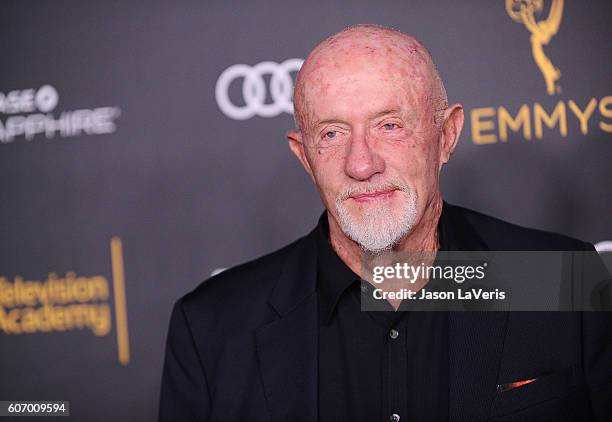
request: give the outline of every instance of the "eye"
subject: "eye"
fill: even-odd
[[[336,137],[337,135],[337,131],[331,130],[332,131],[327,131],[324,136],[327,138],[331,139]]]
[[[387,123],[383,125],[384,129],[389,130],[393,130],[398,128],[398,125],[395,123]]]

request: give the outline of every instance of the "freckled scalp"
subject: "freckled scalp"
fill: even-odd
[[[448,104],[445,88],[430,54],[426,47],[415,38],[392,28],[369,24],[362,24],[348,27],[330,36],[315,47],[308,56],[297,75],[293,97],[296,127],[305,134],[310,127],[314,118],[314,113],[309,106],[308,95],[310,91],[315,90],[320,93],[324,93],[331,88],[324,78],[326,72],[338,71],[359,59],[374,63],[384,59],[388,65],[384,78],[401,80],[406,82],[410,91],[417,93],[421,100],[430,104],[434,113],[433,118],[438,127],[441,123],[444,110]]]

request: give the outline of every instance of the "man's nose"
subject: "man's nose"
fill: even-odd
[[[373,148],[374,140],[368,136],[364,131],[354,131],[347,146],[347,153],[345,159],[345,171],[348,176],[357,180],[366,180],[378,173],[382,173],[385,168],[384,160],[376,152]]]

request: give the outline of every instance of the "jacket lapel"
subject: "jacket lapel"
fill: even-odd
[[[269,299],[269,303],[278,315],[278,319],[256,330],[257,350],[265,397],[273,421],[313,421],[317,420],[318,394],[318,313],[316,289],[316,246],[312,233],[299,241],[288,256],[278,281]]]
[[[449,422],[479,422],[488,420],[496,392],[498,373],[502,354],[508,316],[508,312],[482,312],[465,311],[461,312],[449,312]],[[446,249],[465,251],[489,251],[488,247],[457,207],[444,203],[441,225],[441,233]]]
[[[499,366],[502,353],[508,314],[507,312],[449,312],[449,422],[475,422],[486,421],[489,416],[493,400],[495,398]]]

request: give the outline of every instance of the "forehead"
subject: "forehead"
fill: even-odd
[[[419,109],[427,107],[427,92],[430,85],[426,67],[415,61],[409,60],[393,51],[375,51],[367,50],[358,53],[341,51],[337,54],[327,54],[318,58],[316,68],[311,69],[304,82],[304,98],[315,122],[319,118],[328,118],[330,114],[345,116],[377,113],[384,109],[401,108]]]

